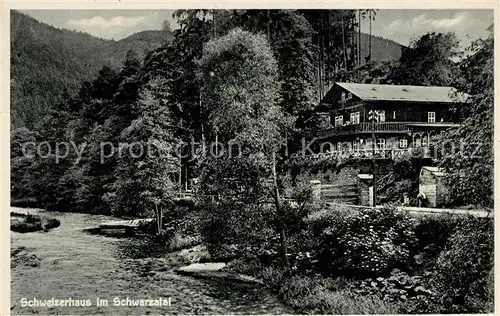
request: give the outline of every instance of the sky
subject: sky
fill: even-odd
[[[463,10],[403,10],[399,9],[389,10],[385,9],[377,11],[375,19],[372,23],[372,34],[393,40],[404,45],[408,45],[412,39],[416,39],[427,32],[454,32],[466,47],[473,39],[487,36],[487,27],[493,23],[493,10],[475,10],[471,9]],[[22,10],[27,14],[42,22],[58,27],[86,32],[98,37],[119,40],[139,31],[160,29],[163,21],[168,20],[174,30],[178,25],[172,17],[173,10]],[[369,24],[368,19],[362,22],[362,32],[369,32]]]

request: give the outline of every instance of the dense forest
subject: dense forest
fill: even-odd
[[[56,28],[40,22],[22,13],[12,10],[11,15],[11,124],[15,128],[24,126],[31,129],[37,127],[41,120],[60,100],[76,93],[80,87],[81,82],[93,80],[102,66],[107,66],[117,71],[125,59],[126,52],[130,49],[135,50],[141,59],[148,52],[158,47],[163,43],[172,39],[173,35],[170,31],[153,30],[136,33],[124,39],[117,41],[100,39],[85,33]],[[385,61],[398,60],[401,54],[401,45],[389,40],[378,37],[372,35],[372,61]],[[361,44],[362,56],[368,56],[369,35],[361,33]]]
[[[120,216],[141,216],[159,205],[165,207],[188,178],[201,175],[206,185],[213,183],[216,187],[206,187],[208,195],[220,189],[220,179],[247,176],[255,178],[242,180],[255,197],[260,194],[261,177],[268,178],[279,173],[279,165],[286,157],[274,147],[267,147],[282,139],[295,144],[303,133],[300,122],[309,117],[318,97],[325,93],[329,83],[339,80],[369,82],[374,79],[394,84],[453,85],[474,95],[486,92],[471,89],[470,83],[477,79],[467,72],[469,62],[478,69],[490,63],[492,39],[476,43],[468,58],[456,63],[451,60],[459,54],[457,38],[452,34],[427,33],[400,51],[399,60],[368,60],[359,50],[357,22],[360,13],[354,10],[220,10],[177,10],[174,14],[180,26],[169,40],[144,55],[137,53],[135,41],[120,40],[127,49],[122,63],[117,50],[106,57],[93,52],[113,48],[116,43],[93,38],[88,35],[55,29],[39,24],[38,28],[47,32],[62,36],[71,35],[74,41],[81,38],[94,39],[95,47],[82,40],[78,64],[68,49],[57,46],[67,42],[55,39],[53,45],[40,44],[25,26],[14,27],[13,51],[25,51],[14,56],[12,83],[13,113],[36,113],[39,122],[35,128],[28,124],[14,123],[11,135],[11,192],[14,203],[35,205],[55,210],[114,214]],[[201,145],[214,140],[226,141],[236,137],[260,154],[250,153],[251,159],[242,161],[215,160],[200,154],[200,145],[193,151],[183,146],[175,157],[172,147],[194,141]],[[488,205],[492,202],[489,189],[479,197],[474,193],[460,197],[460,203],[468,203],[471,198],[476,204]],[[482,117],[491,110],[488,97],[478,98],[484,105],[469,109],[469,117]],[[31,103],[43,90],[52,91],[54,103],[36,108]],[[85,77],[79,86],[77,75],[67,79],[63,73],[86,73],[83,64],[99,68],[94,78]],[[19,38],[32,38],[25,45],[39,44],[46,54],[28,54],[33,48],[20,49],[24,42]],[[153,143],[149,154],[137,155],[133,150]],[[478,161],[483,175],[491,173],[492,167],[486,162]],[[388,56],[375,51],[377,40],[373,40],[372,56]],[[43,77],[31,79],[26,73],[30,71]],[[445,165],[452,169],[457,166],[451,158]],[[481,128],[471,118],[469,129]],[[459,178],[463,184],[481,179]],[[35,62],[35,55],[51,63]],[[105,65],[96,67],[97,55]],[[379,40],[383,49],[391,42]],[[43,70],[42,64],[49,66],[58,70]],[[491,85],[490,79],[484,79],[483,86]],[[482,135],[487,138],[492,132],[487,130]],[[113,60],[114,64],[106,65],[106,60]],[[61,97],[55,93],[65,89]],[[58,53],[49,54],[49,47]]]
[[[22,13],[12,10],[11,14],[11,123],[13,127],[25,126],[33,129],[56,103],[78,91],[82,81],[93,80],[101,67],[106,66],[117,69],[121,66],[129,49],[134,49],[141,57],[147,52],[158,47],[164,42],[172,38],[171,32],[165,31],[149,31],[137,33],[118,41],[100,39],[85,33],[56,28],[40,22]]]

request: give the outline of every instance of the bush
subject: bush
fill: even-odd
[[[457,313],[485,313],[492,312],[494,299],[493,293],[494,281],[493,267],[494,261],[493,251],[494,247],[494,232],[493,221],[489,218],[478,218],[470,217],[460,223],[455,233],[451,236],[437,261],[434,279],[435,288],[442,296],[440,304],[446,312]]]
[[[407,214],[388,209],[354,209],[356,210],[324,211],[310,216],[308,220],[311,225],[312,232],[319,235],[321,244],[317,254],[319,261],[324,263],[321,269],[323,273],[338,275],[349,275],[363,278],[364,277],[388,273],[394,268],[406,268],[416,245],[416,238],[413,230],[416,223]]]
[[[205,204],[203,216],[201,223],[201,237],[211,255],[215,258],[226,260],[240,256],[245,253],[251,253],[257,256],[267,251],[276,248],[278,237],[275,232],[273,210],[273,205],[257,204],[247,204],[237,203],[230,201],[222,201],[220,202],[210,202]]]
[[[404,313],[411,313],[420,312],[417,307],[421,303],[427,303],[435,301],[435,293],[430,290],[426,287],[426,280],[424,276],[416,275],[410,275],[407,273],[394,269],[391,273],[390,277],[384,278],[385,277],[370,278],[351,284],[353,291],[358,294],[365,295],[376,295],[381,297],[385,300],[396,301],[404,305],[406,309]]]
[[[169,247],[170,251],[176,251],[184,249],[191,248],[200,244],[201,243],[200,239],[195,236],[190,236],[177,232],[175,232],[172,237],[169,241]]]
[[[358,216],[354,216],[346,223],[347,227],[343,235],[338,236],[338,241],[344,251],[346,269],[356,274],[360,272],[368,275],[375,274],[379,274],[390,271],[393,267],[404,267],[410,259],[410,250],[416,242],[416,240],[413,230],[413,223],[409,217],[389,209],[382,210],[370,210],[361,212]]]
[[[420,257],[415,263],[419,263],[414,267],[418,270],[427,270],[433,268],[439,255],[447,242],[456,230],[458,225],[464,220],[463,217],[449,214],[444,214],[440,215],[430,215],[419,218],[418,223],[415,228],[415,232],[418,242],[415,254]]]
[[[289,276],[287,272],[270,267],[267,267],[260,272],[259,277],[261,278],[277,292],[281,300],[286,304],[290,306],[300,313],[317,314],[395,314],[399,312],[400,308],[397,303],[388,301],[375,296],[361,296],[347,289],[343,281],[337,282],[336,280],[297,275]]]

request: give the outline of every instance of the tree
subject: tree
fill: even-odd
[[[35,179],[33,178],[31,170],[35,158],[36,134],[28,129],[24,127],[12,130],[10,137],[10,164],[11,168],[10,172],[11,176],[11,196],[12,200],[16,200],[34,198],[36,193],[33,190],[33,183]],[[31,142],[33,145],[29,146]]]
[[[173,176],[178,170],[178,159],[174,156],[175,140],[172,135],[172,119],[162,94],[165,82],[154,78],[141,90],[138,106],[138,116],[122,133],[122,138],[126,143],[118,162],[115,174],[117,179],[113,185],[115,192],[110,198],[114,204],[114,215],[141,215],[150,214],[152,210],[160,210],[164,207],[171,207],[175,191]]]
[[[458,41],[454,33],[439,33],[431,32],[422,36],[417,40],[412,41],[409,47],[403,47],[401,57],[397,66],[392,71],[389,80],[390,83],[397,84],[446,86],[450,85],[458,73],[457,65],[453,60],[458,54]]]
[[[494,83],[494,39],[491,27],[488,39],[475,41],[470,48],[472,54],[460,63],[463,79],[456,84],[459,91],[470,94],[462,114],[466,115],[460,127],[450,129],[440,135],[438,141],[438,148],[443,150],[443,156],[440,161],[440,166],[447,171],[446,181],[449,188],[450,199],[449,203],[453,205],[474,205],[493,208],[493,167],[494,163],[493,148]]]
[[[258,220],[270,216],[275,226],[275,230],[280,236],[282,260],[286,263],[286,240],[280,196],[277,186],[276,154],[282,131],[280,121],[283,116],[279,105],[279,91],[278,68],[268,43],[263,35],[255,35],[240,29],[234,29],[225,36],[208,42],[203,51],[203,56],[199,62],[204,94],[203,113],[208,118],[207,131],[208,139],[213,140],[216,135],[226,149],[222,152],[211,152],[200,162],[202,191],[205,196],[220,196],[220,204],[217,208],[229,211],[225,215],[219,213],[220,217],[216,221],[230,220],[234,225],[231,231],[238,231],[234,235],[238,242],[250,242],[263,237],[265,228],[253,226],[244,228],[240,224],[263,222]],[[270,213],[264,202],[273,197],[275,207],[274,212]],[[233,143],[240,149],[236,153],[230,150]]]
[[[162,25],[161,30],[166,32],[170,32],[172,31],[171,29],[171,25],[170,21],[166,20],[162,22]]]
[[[255,33],[261,33],[266,35],[278,64],[281,82],[281,105],[285,112],[295,116],[304,111],[311,109],[315,100],[314,44],[313,39],[314,31],[310,23],[300,11],[296,10],[234,10],[233,14],[232,25],[237,25],[248,31]]]
[[[266,39],[261,35],[254,35],[236,28],[225,36],[208,42],[203,51],[203,56],[199,62],[204,94],[203,111],[207,118],[207,138],[213,140],[217,135],[225,150],[217,153],[211,152],[201,161],[202,193],[208,196],[220,196],[220,209],[231,210],[223,217],[238,221],[238,217],[242,221],[234,224],[233,230],[241,229],[241,233],[250,234],[265,230],[265,228],[250,227],[244,228],[238,224],[254,222],[263,216],[272,216],[276,230],[281,236],[283,258],[286,258],[284,228],[281,221],[280,202],[273,183],[276,150],[281,136],[280,118],[282,117],[278,99],[279,93],[278,68]],[[270,215],[262,202],[274,196],[275,202],[274,215]],[[253,240],[236,233],[239,242]],[[231,144],[236,144],[238,151],[231,151]],[[253,235],[253,239],[262,237]]]

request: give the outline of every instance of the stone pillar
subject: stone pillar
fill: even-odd
[[[310,184],[312,189],[312,193],[313,201],[318,202],[321,200],[321,181],[319,180],[310,180]]]

